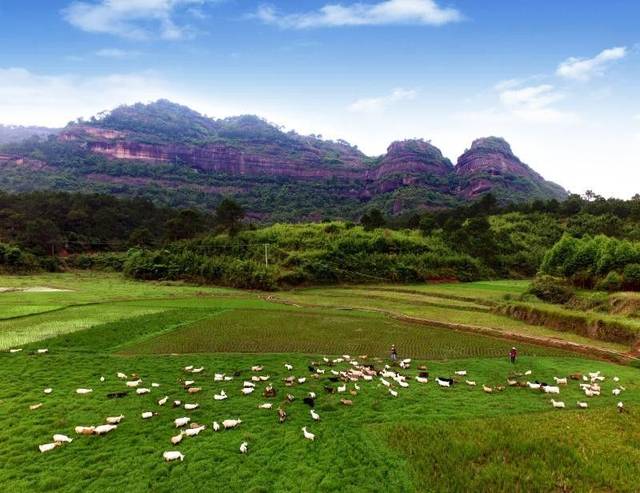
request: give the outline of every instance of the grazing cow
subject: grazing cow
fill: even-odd
[[[109,424],[119,424],[124,417],[124,415],[118,415],[120,416],[116,416],[108,417],[106,418],[106,422]]]
[[[454,384],[454,380],[450,378],[444,377],[437,377],[436,380],[439,386],[444,387],[450,387]]]
[[[353,401],[349,399],[341,398],[340,401],[340,403],[347,406],[351,406],[353,405]]]
[[[196,427],[190,428],[183,431],[183,435],[190,437],[198,435],[199,433],[205,429],[205,425],[201,425]]]
[[[94,433],[95,427],[93,426],[88,426],[90,427],[84,426],[77,426],[73,429],[76,433],[77,434],[87,435],[91,435]]]
[[[284,423],[287,417],[287,413],[282,408],[278,408],[278,412],[279,420],[280,423]]]
[[[277,392],[275,388],[271,385],[268,385],[265,389],[263,393],[264,397],[268,398],[275,397]]]
[[[303,427],[302,429],[304,438],[311,441],[315,440],[315,435],[307,430],[306,427]]]
[[[182,417],[180,418],[176,418],[174,421],[175,426],[176,428],[184,426],[190,422],[192,418],[188,417]]]
[[[227,419],[222,422],[222,424],[225,429],[229,429],[237,427],[238,425],[242,423],[242,419]]]
[[[49,443],[41,445],[39,445],[39,449],[41,453],[44,453],[52,450],[62,445],[61,442],[52,442],[54,443]]]
[[[74,440],[63,434],[54,434],[53,437],[53,441],[62,443],[63,442],[70,443]]]
[[[315,407],[315,399],[312,397],[308,396],[303,398],[303,402],[312,408]]]
[[[239,449],[240,451],[240,453],[245,454],[248,452],[248,443],[246,442],[242,442]]]
[[[108,433],[117,428],[117,425],[113,424],[107,424],[103,425],[100,425],[94,428],[94,434],[99,435],[107,434]]]
[[[178,460],[183,461],[185,456],[181,453],[178,451],[164,451],[163,456],[164,460],[168,462]]]

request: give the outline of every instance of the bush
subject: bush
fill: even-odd
[[[529,292],[533,294],[540,299],[551,303],[562,304],[566,303],[572,299],[574,295],[573,289],[565,283],[565,281],[556,277],[546,275],[536,276],[531,285]]]
[[[636,263],[626,265],[623,272],[624,280],[624,288],[631,290],[640,290],[640,264]]]
[[[620,291],[623,286],[623,277],[619,273],[615,271],[610,271],[606,277],[597,283],[596,287],[601,290],[613,292],[614,291]]]

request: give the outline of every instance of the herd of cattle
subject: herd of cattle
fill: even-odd
[[[207,374],[204,367],[187,366],[181,369],[183,376],[179,380],[181,399],[170,399],[167,394],[156,400],[157,409],[145,409],[140,414],[140,419],[147,420],[158,416],[159,407],[166,406],[192,411],[199,408],[198,395],[203,388],[195,379],[217,385],[224,382],[242,381],[237,390],[239,398],[260,392],[266,401],[257,405],[258,409],[269,411],[275,409],[275,415],[281,424],[287,420],[288,405],[298,398],[309,407],[309,425],[322,419],[315,407],[317,396],[315,392],[305,390],[302,396],[299,391],[308,380],[316,380],[322,384],[323,391],[330,394],[340,394],[340,405],[351,406],[361,389],[361,385],[373,385],[385,389],[390,398],[397,398],[400,393],[414,382],[418,385],[425,385],[432,381],[425,365],[417,366],[417,373],[411,377],[407,375],[412,363],[410,359],[404,359],[393,366],[385,365],[379,357],[369,361],[366,355],[354,358],[346,354],[333,359],[327,358],[309,363],[306,376],[295,376],[293,364],[283,363],[288,376],[282,378],[280,385],[286,389],[280,398],[275,384],[261,365],[252,366],[249,372],[236,372],[232,375],[220,373]],[[482,385],[483,392],[490,394],[501,392],[508,387],[517,387],[555,396],[572,381],[576,382],[586,398],[594,398],[601,395],[606,377],[598,371],[585,374],[576,373],[568,376],[554,377],[554,385],[532,379],[532,372],[513,373],[507,377],[504,385]],[[116,372],[116,378],[122,381],[123,390],[108,393],[106,398],[122,398],[133,392],[138,395],[145,395],[160,387],[160,383],[150,382],[148,386],[139,375]],[[186,438],[194,437],[207,429],[206,425],[193,422],[189,415],[175,419],[170,426],[175,430],[168,440],[175,447]],[[125,415],[121,415],[106,417],[103,423],[96,425],[77,425],[74,430],[77,435],[105,435],[117,429]],[[451,376],[439,376],[433,379],[440,388],[447,389],[457,385],[476,386],[476,381],[467,379],[467,370],[458,370]],[[50,443],[39,445],[40,452],[48,452],[74,441],[68,435],[55,433]],[[213,421],[211,427],[214,432],[236,428],[244,422],[238,416],[219,421]],[[167,450],[162,454],[165,461],[184,460],[184,454],[177,450]],[[626,389],[619,383],[619,377],[612,377],[614,387],[610,392],[617,397]],[[301,429],[303,439],[313,441],[317,436],[305,426]],[[226,401],[230,396],[221,388],[213,397],[215,401]],[[566,408],[565,402],[550,398],[552,408],[561,409]],[[93,394],[93,387],[75,389],[77,395]],[[240,453],[249,453],[249,442],[243,441],[239,446]],[[576,408],[584,409],[589,407],[588,400],[578,400]],[[618,412],[626,412],[621,400],[617,405]],[[33,411],[43,406],[40,402],[29,406]],[[46,388],[43,393],[47,395],[53,393],[53,388]],[[37,352],[42,355],[48,352],[44,349]],[[100,383],[107,380],[102,375]],[[294,386],[298,395],[293,395]]]

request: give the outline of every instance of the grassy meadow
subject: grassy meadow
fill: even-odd
[[[2,460],[0,483],[5,491],[336,491],[636,491],[640,469],[640,371],[632,365],[620,365],[540,344],[517,344],[521,355],[515,365],[508,363],[509,340],[399,320],[371,309],[410,310],[415,314],[517,326],[523,331],[541,329],[487,311],[487,303],[526,289],[525,283],[473,283],[466,285],[380,286],[283,292],[274,299],[261,293],[184,285],[131,282],[114,275],[59,274],[27,277],[0,277],[0,287],[51,286],[65,291],[8,291],[0,293],[0,449]],[[329,371],[347,369],[346,361],[328,368],[321,358],[349,354],[380,369],[388,360],[388,347],[395,342],[402,357],[413,357],[408,389],[392,384],[399,397],[393,397],[378,379],[347,384],[346,393],[328,393],[326,388],[338,388]],[[556,398],[566,402],[566,410],[553,410],[547,395],[529,389],[505,386],[507,377],[529,370],[532,378],[552,383],[553,377],[600,370],[605,377],[602,396],[589,399],[589,409],[576,410],[577,400],[587,400],[572,379]],[[257,374],[250,367],[259,364],[277,390],[276,398],[263,398],[264,381],[251,396],[241,395],[242,382]],[[177,433],[172,420],[185,415],[208,428],[174,446],[168,439]],[[107,416],[125,415],[119,428],[104,436],[75,435],[74,426],[102,424]],[[137,396],[115,373],[138,374],[151,393]],[[67,434],[74,441],[45,454],[36,446],[50,442],[54,433]],[[463,368],[468,374],[450,389],[440,388],[433,381],[434,376],[451,376]],[[240,417],[243,421],[237,429],[213,432],[211,422]],[[311,391],[317,394],[315,409],[322,419],[313,422],[302,399]],[[181,450],[185,462],[165,463],[161,455],[166,450]],[[426,365],[431,377],[426,385],[414,381],[419,365]],[[190,395],[184,389],[183,380],[192,379],[203,391]],[[174,399],[200,405],[192,411],[170,406]],[[291,374],[307,380],[286,388],[282,380]],[[620,397],[612,395],[614,375],[625,389]],[[305,425],[317,436],[314,442],[303,439],[301,429]],[[313,361],[326,371],[314,377],[307,367]],[[288,420],[280,425],[276,412],[277,406],[286,409]],[[234,376],[232,381],[214,381],[215,372]],[[506,389],[489,394],[482,392],[482,384]],[[184,366],[204,367],[202,374],[185,373]],[[218,402],[212,397],[224,389],[230,398]],[[77,387],[94,389],[88,396],[75,394]],[[129,391],[125,397],[109,399],[107,393]],[[238,451],[243,440],[250,445],[246,456]],[[149,420],[140,418],[143,411],[158,412]],[[618,413],[616,403],[622,400],[628,412]],[[160,407],[156,401],[166,395],[170,402]],[[257,408],[263,402],[273,402],[273,409]],[[343,396],[353,401],[352,407],[340,404]],[[465,384],[464,378],[478,382],[474,388]],[[555,332],[556,338],[578,336]],[[37,354],[37,348],[48,348],[48,354]],[[585,344],[603,344],[583,337]],[[7,352],[18,345],[22,352]],[[612,350],[629,350],[617,344]]]

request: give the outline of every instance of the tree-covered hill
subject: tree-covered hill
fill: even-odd
[[[456,206],[491,192],[503,203],[566,198],[566,192],[559,186],[546,181],[515,156],[505,141],[495,137],[476,140],[455,166],[429,140],[417,139],[393,142],[383,156],[367,156],[344,140],[330,141],[315,135],[303,136],[251,115],[214,119],[172,102],[160,100],[153,103],[122,106],[87,120],[74,121],[58,134],[11,143],[0,147],[0,185],[4,191],[18,192],[42,190],[103,193],[123,197],[145,197],[160,205],[212,209],[225,197],[232,197],[242,205],[254,219],[264,222],[317,220],[325,218],[356,219],[368,208],[377,208],[390,215]]]

